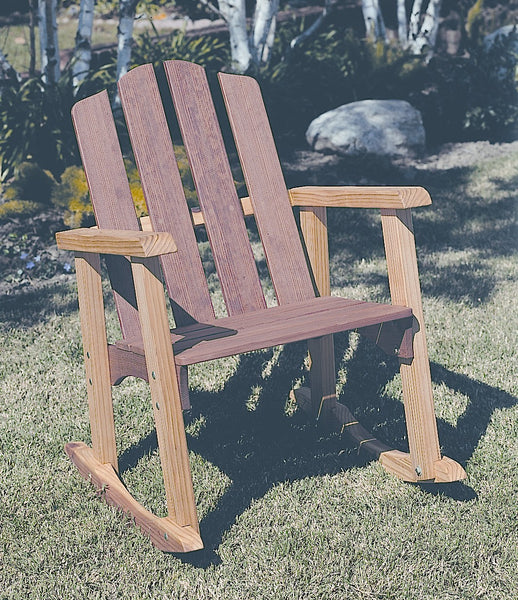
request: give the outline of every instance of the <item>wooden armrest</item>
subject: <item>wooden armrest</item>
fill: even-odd
[[[105,254],[112,254],[136,257],[150,257],[175,252],[177,248],[172,236],[165,232],[158,232],[98,229],[99,228],[83,228],[55,233],[58,249]]]
[[[405,209],[432,204],[429,193],[423,187],[395,187],[373,186],[306,186],[289,189],[290,202],[294,206],[307,206],[315,207],[319,206],[361,208],[398,209]]]

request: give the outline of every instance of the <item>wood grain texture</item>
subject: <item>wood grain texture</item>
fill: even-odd
[[[104,91],[76,103],[72,109],[72,118],[97,223],[100,228],[131,230],[139,230],[139,224],[136,216],[122,155],[107,93]],[[124,256],[106,256],[106,261],[115,300],[123,337],[134,337],[139,335],[139,322],[132,279],[130,263]]]
[[[102,254],[112,254],[125,256],[148,257],[175,252],[177,248],[173,239],[169,233],[142,232],[88,228],[57,232],[56,239],[59,249],[83,252],[92,252]]]
[[[411,315],[411,311],[405,307],[356,301],[335,297],[317,298],[303,302],[274,307],[248,314],[216,319],[210,322],[173,329],[171,339],[174,344],[176,364],[187,365],[277,345],[319,337],[323,335],[398,319],[408,319]],[[140,339],[120,341],[120,347],[141,354],[145,352]]]
[[[329,335],[310,340],[308,344],[310,363],[310,371],[312,416],[317,419],[326,426],[336,402],[336,379],[333,335]],[[330,287],[329,256],[326,207],[303,207],[300,212],[300,223],[302,235],[315,286],[320,296],[329,296],[331,292]]]
[[[266,307],[261,285],[231,171],[204,69],[197,65],[180,61],[166,61],[164,65],[198,197],[204,215],[205,225],[227,309],[229,315],[241,314]]]
[[[199,532],[182,412],[180,395],[171,340],[163,287],[147,264],[148,259],[133,258],[132,263],[142,334],[143,343],[156,428],[169,516],[180,527],[189,526]]]
[[[187,205],[162,102],[153,67],[149,64],[135,68],[125,75],[118,83],[120,97],[148,209],[153,231],[166,231],[172,234],[178,245],[178,252],[174,255],[164,256],[161,261],[165,281],[177,325],[184,325],[197,320],[214,318],[214,313],[191,219],[190,211]]]
[[[413,468],[418,474],[418,479],[435,479],[435,462],[441,459],[438,439],[425,330],[413,229],[410,210],[382,209],[382,223],[391,296],[393,303],[410,307],[414,316],[414,337],[413,342],[414,356],[412,360],[400,359],[400,365],[409,445]]]
[[[263,245],[270,274],[277,298],[279,304],[301,301],[314,297],[314,292],[286,188],[269,123],[257,82],[249,77],[219,73],[219,79],[248,191],[253,207],[258,228]]]
[[[307,186],[289,189],[289,194],[292,205],[297,206],[316,206],[362,208],[402,209],[430,205],[431,201],[429,193],[422,187],[360,186]]]
[[[93,451],[97,459],[103,463],[110,463],[114,469],[118,469],[113,410],[107,342],[104,315],[104,308],[99,255],[90,253],[77,253],[75,260],[84,359]]]
[[[99,460],[88,446],[80,442],[70,442],[65,447],[66,452],[83,477],[94,485],[99,495],[110,505],[114,506],[131,515],[144,534],[148,535],[155,547],[166,552],[188,552],[198,550],[204,547],[198,531],[190,526],[181,527],[170,517],[160,518],[147,510],[133,498],[110,464],[104,464]]]

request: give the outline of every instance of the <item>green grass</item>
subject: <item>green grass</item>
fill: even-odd
[[[440,438],[444,453],[462,462],[469,476],[466,482],[441,486],[419,486],[402,483],[357,453],[345,440],[316,431],[287,401],[291,386],[305,380],[304,346],[297,345],[196,367],[191,376],[193,408],[187,427],[196,498],[206,549],[188,556],[159,553],[130,522],[100,501],[94,489],[84,482],[62,452],[68,440],[89,440],[79,325],[74,286],[55,285],[37,293],[3,298],[0,303],[0,598],[249,599],[518,599],[518,410],[516,194],[518,154],[493,162],[447,172],[424,172],[419,182],[431,189],[434,205],[414,212]],[[341,396],[377,435],[405,450],[405,432],[397,364],[357,335],[338,335],[336,348]],[[333,284],[335,293],[375,299],[388,298],[378,216],[370,212],[338,210],[331,213]],[[139,500],[164,515],[163,490],[147,389],[141,382],[127,381],[113,392],[123,478]],[[107,292],[109,336],[116,337],[116,318]]]

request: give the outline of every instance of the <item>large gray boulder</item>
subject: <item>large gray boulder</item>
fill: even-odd
[[[381,156],[406,157],[420,155],[425,149],[425,132],[420,112],[404,100],[364,100],[344,105],[323,114],[312,121],[306,133],[306,139],[314,150],[329,153],[336,153],[342,155],[356,155],[371,154]]]

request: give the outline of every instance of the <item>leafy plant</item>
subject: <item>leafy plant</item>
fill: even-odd
[[[516,138],[518,123],[518,89],[515,77],[517,58],[512,49],[517,39],[515,34],[497,39],[489,48],[480,43],[472,43],[467,57],[436,56],[431,60],[427,73],[427,84],[412,95],[412,102],[423,112],[423,119],[431,140],[436,142],[487,139],[491,141],[502,141]]]
[[[42,205],[36,202],[24,200],[8,200],[0,205],[0,223],[14,218],[25,217],[30,217],[35,215],[42,210]]]
[[[136,37],[132,52],[132,65],[135,66],[144,63],[152,63],[157,67],[162,61],[170,59],[179,59],[194,62],[204,66],[209,70],[217,71],[221,69],[227,64],[229,59],[226,45],[220,38],[213,36],[188,37],[183,29],[165,36],[159,36],[155,27],[153,33],[145,32]]]
[[[55,185],[52,191],[51,199],[54,206],[63,210],[63,221],[69,228],[74,228],[93,224],[93,209],[90,201],[88,188],[85,175],[82,167],[76,166],[70,166],[61,175],[60,182]]]
[[[4,190],[4,197],[13,201],[28,201],[45,205],[49,205],[52,190],[55,184],[55,180],[49,172],[42,169],[36,164],[32,162],[24,162],[16,167],[14,176]]]
[[[301,136],[313,118],[326,111],[346,103],[367,98],[407,98],[410,91],[416,87],[423,78],[424,63],[395,46],[371,43],[360,39],[351,31],[331,22],[328,27],[302,45],[291,50],[288,45],[298,31],[293,23],[280,28],[270,65],[259,74],[273,126],[277,133]]]
[[[51,197],[52,204],[63,211],[63,222],[70,228],[94,225],[94,215],[85,174],[81,166],[69,166],[63,173],[58,183],[53,186]],[[146,216],[147,210],[144,195],[137,168],[131,160],[126,159],[125,164],[130,190],[133,200],[137,217]],[[184,192],[190,205],[196,204],[196,195],[184,148],[180,146],[175,149],[177,156],[180,173],[184,186]]]
[[[79,162],[78,152],[70,114],[71,107],[77,100],[102,88],[106,83],[106,69],[100,69],[87,78],[76,92],[73,87],[71,69],[67,67],[56,85],[47,84],[41,77],[30,78],[22,83],[14,83],[3,90],[0,99],[0,154],[2,161],[2,176],[4,180],[13,176],[19,164],[27,161],[34,162],[42,168],[50,171],[54,177],[58,177],[66,167]]]

